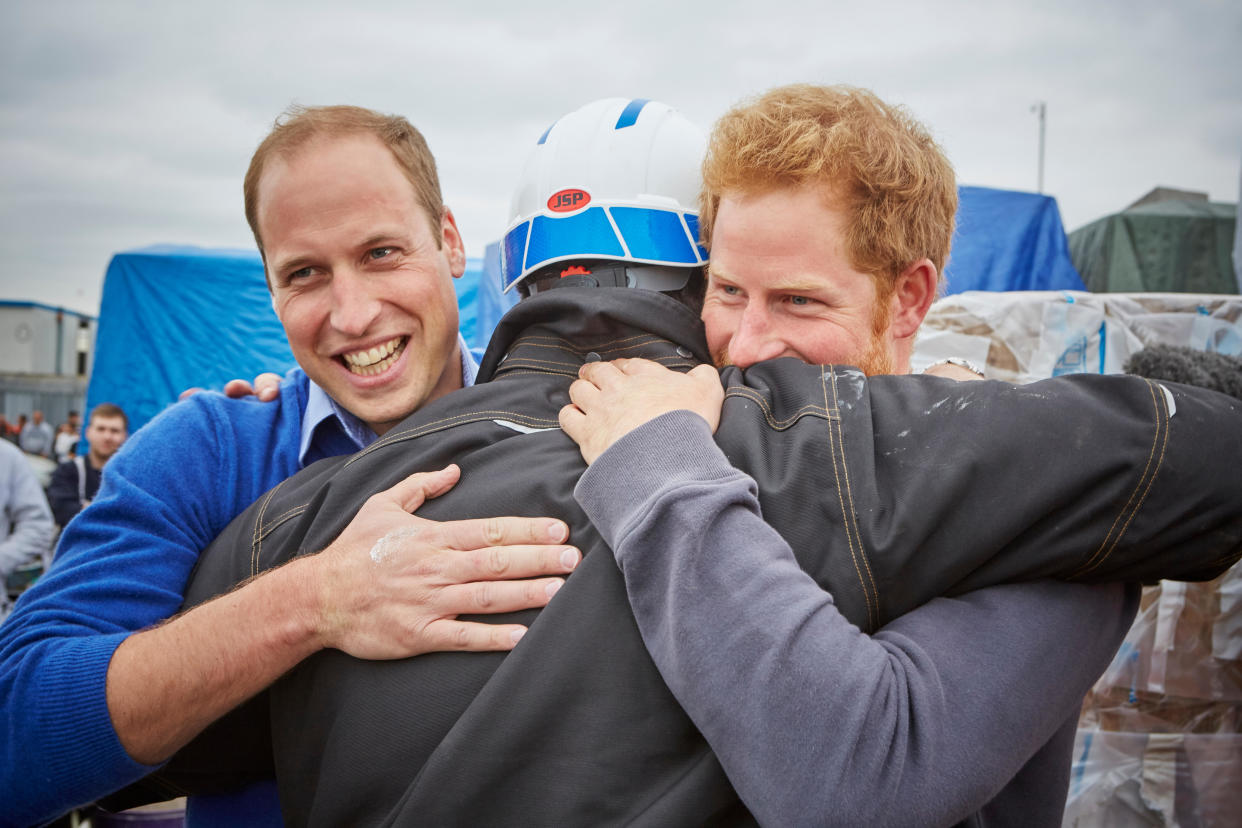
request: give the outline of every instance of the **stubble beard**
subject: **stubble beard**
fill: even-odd
[[[864,354],[858,357],[855,364],[867,376],[887,375],[894,373],[894,362],[891,350],[887,344],[888,314],[877,315],[877,322],[873,327],[867,349]]]

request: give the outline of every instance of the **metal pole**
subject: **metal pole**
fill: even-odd
[[[1038,112],[1039,122],[1038,174],[1038,183],[1037,192],[1043,194],[1044,176],[1045,140],[1046,104],[1044,101],[1037,101],[1031,108],[1031,112]]]
[[[56,321],[56,346],[54,374],[59,375],[63,374],[62,366],[64,337],[64,314],[63,309],[57,310]]]

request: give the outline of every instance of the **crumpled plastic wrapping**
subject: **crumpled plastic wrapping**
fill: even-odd
[[[1242,568],[1240,564],[1209,584],[1166,582],[1144,589],[1139,615],[1109,668],[1087,696],[1079,724],[1064,825],[1103,828],[1139,826],[1242,826]],[[964,357],[983,367],[988,378],[1025,382],[1072,373],[1116,373],[1132,353],[1152,344],[1176,345],[1233,355],[1242,354],[1242,296],[1174,294],[1102,294],[1055,292],[966,293],[941,299],[932,308],[917,341],[913,361],[915,371],[946,357]]]
[[[987,377],[1021,383],[1072,373],[1120,373],[1129,355],[1151,344],[1169,344],[1232,355],[1242,354],[1242,296],[1179,294],[1097,294],[1068,291],[1029,291],[1021,292],[968,292],[943,298],[933,305],[918,335],[911,364],[916,372],[939,360],[951,357],[967,358],[985,369]]]
[[[1135,732],[1242,733],[1242,569],[1236,566],[1214,581],[1194,584],[1169,581],[1144,589],[1139,613],[1115,659],[1088,696],[1081,724],[1098,729]]]
[[[1237,826],[1242,823],[1242,568],[1235,566],[1215,581],[1199,584],[1166,581],[1144,590],[1138,616],[1113,661],[1085,699],[1076,741],[1073,772],[1065,825]]]
[[[1131,828],[1135,826],[1202,826],[1232,828],[1242,819],[1242,784],[1239,779],[1242,762],[1242,736],[1235,734],[1135,733],[1079,730],[1076,740],[1074,765],[1063,826],[1077,828]]]

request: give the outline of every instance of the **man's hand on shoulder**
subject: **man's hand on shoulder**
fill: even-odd
[[[265,372],[256,376],[252,383],[242,379],[234,379],[225,384],[223,391],[226,396],[234,399],[255,396],[258,400],[266,402],[273,401],[278,397],[281,378],[277,373]]]
[[[700,365],[686,373],[675,372],[657,363],[643,359],[623,359],[610,362],[587,363],[579,371],[579,379],[570,386],[569,395],[572,402],[561,409],[559,419],[562,428],[578,445],[588,465],[624,435],[656,417],[674,410],[689,410],[704,418],[714,433],[719,423],[724,394],[717,371],[709,365]]]
[[[233,379],[225,384],[223,392],[228,398],[238,399],[254,395],[260,401],[269,402],[275,400],[279,395],[279,389],[281,378],[277,373],[265,372],[256,376],[253,382],[242,379]],[[199,387],[192,387],[181,392],[178,396],[178,400],[183,400],[206,389]]]
[[[560,577],[537,577],[571,572],[582,556],[576,548],[564,545],[569,530],[563,522],[546,518],[501,517],[438,523],[409,514],[427,500],[452,489],[461,473],[455,465],[436,472],[411,475],[393,488],[370,497],[341,535],[318,556],[315,579],[321,644],[366,659],[401,658],[433,651],[511,649],[527,630],[523,625],[458,621],[458,614],[500,613],[544,606],[564,582]]]

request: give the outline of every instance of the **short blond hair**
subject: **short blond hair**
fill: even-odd
[[[388,148],[414,189],[417,200],[427,213],[438,247],[441,239],[440,231],[444,208],[435,160],[422,134],[402,116],[384,114],[360,107],[339,105],[318,107],[293,106],[277,117],[272,130],[255,151],[244,179],[243,190],[246,217],[261,254],[265,255],[258,223],[258,188],[266,163],[273,157],[287,157],[317,138],[364,134],[374,135]]]
[[[703,167],[704,186],[700,198],[701,239],[709,250],[716,211],[723,195],[757,193],[783,187],[822,185],[831,203],[847,211],[846,249],[855,268],[875,276],[882,294],[907,266],[925,257],[942,273],[950,250],[958,199],[953,167],[926,129],[902,107],[888,105],[867,90],[844,86],[799,85],[782,86],[732,108],[714,125]]]

